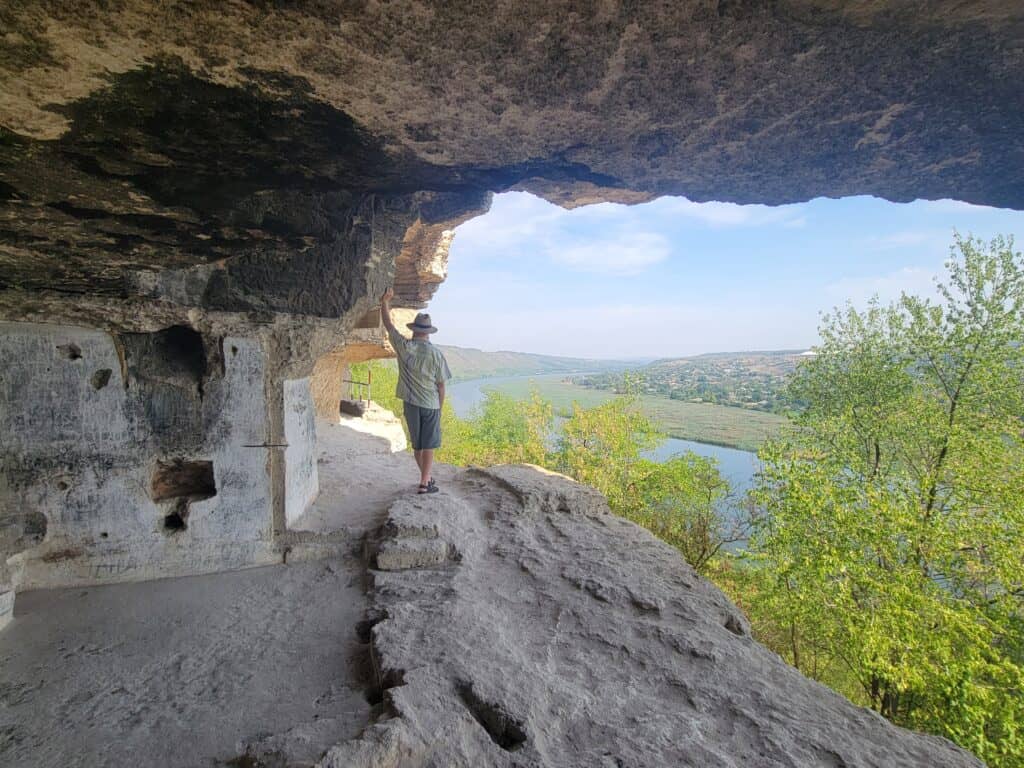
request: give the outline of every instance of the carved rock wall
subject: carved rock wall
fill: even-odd
[[[285,491],[285,523],[289,526],[304,513],[315,500],[320,490],[317,465],[315,410],[310,387],[310,379],[284,381],[284,435],[286,447],[284,451]]]
[[[0,375],[0,429],[5,436],[0,451],[0,515],[3,519],[0,564],[7,581],[18,589],[200,573],[278,561],[273,539],[272,496],[268,466],[269,420],[265,389],[266,357],[257,342],[232,336],[207,347],[197,333],[115,335],[75,326],[0,324],[0,356],[6,363]]]

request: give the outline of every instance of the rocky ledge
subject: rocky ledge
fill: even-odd
[[[319,764],[327,768],[438,768],[497,766],[801,766],[981,766],[977,759],[942,739],[903,730],[808,679],[751,638],[747,619],[711,584],[697,575],[677,552],[642,529],[611,514],[598,492],[530,466],[462,470],[437,496],[404,496],[391,506],[386,523],[367,553],[372,585],[372,614],[360,628],[371,649],[377,719],[357,739],[332,747]],[[258,764],[290,764],[285,741],[273,738],[249,746],[248,757]]]
[[[823,196],[871,194],[899,201],[942,198],[1009,207],[1024,207],[1021,171],[1024,148],[1024,21],[1018,0],[894,3],[877,0],[688,0],[672,3],[583,3],[529,0],[510,3],[332,0],[313,3],[163,3],[135,0],[98,4],[24,0],[0,9],[0,318],[27,320],[61,317],[94,326],[154,330],[192,314],[239,328],[268,322],[276,313],[328,320],[352,314],[335,332],[348,332],[391,279],[404,306],[422,306],[441,280],[451,229],[486,209],[490,192],[523,188],[567,206],[602,201],[637,202],[668,194],[704,200],[778,204]]]

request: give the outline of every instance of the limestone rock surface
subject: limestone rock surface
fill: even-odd
[[[19,596],[16,619],[0,635],[0,764],[8,768],[124,768],[128,766],[187,768],[242,765],[238,741],[259,742],[264,751],[287,749],[292,766],[310,766],[339,739],[359,734],[371,710],[363,695],[360,660],[365,653],[352,630],[363,609],[359,563],[347,555],[318,562],[282,565],[205,576],[98,587],[33,591]]]
[[[880,0],[682,0],[670,3],[432,0],[169,4],[143,0],[98,4],[27,1],[3,7],[0,84],[0,315],[19,320],[60,313],[102,325],[147,325],[193,310],[267,317],[277,312],[321,318],[362,317],[387,281],[395,281],[400,304],[421,305],[444,276],[447,247],[454,225],[485,210],[490,191],[528,189],[567,206],[604,200],[638,202],[659,195],[777,204],[822,196],[873,194],[893,200],[948,197],[985,204],[1024,208],[1024,13],[1018,0],[887,2]],[[116,311],[116,305],[134,301],[147,311]]]
[[[43,586],[210,571],[339,552],[349,541],[322,533],[338,501],[313,487],[333,474],[310,443],[312,409],[334,416],[345,365],[387,353],[374,313],[383,290],[394,283],[400,308],[422,307],[445,275],[453,227],[488,208],[492,192],[524,188],[566,206],[605,201],[636,203],[661,195],[775,204],[826,196],[873,194],[892,200],[938,197],[1024,209],[1024,17],[1019,0],[918,0],[680,0],[671,3],[441,0],[326,0],[273,3],[25,2],[0,4],[0,312],[8,354],[4,442],[0,449],[0,560],[13,562],[17,578],[0,566],[0,623],[9,612],[11,583]],[[902,732],[802,678],[750,639],[744,617],[668,548],[607,512],[598,496],[567,481],[519,468],[467,474],[439,468],[442,494],[396,503],[375,554],[395,569],[374,571],[375,644],[384,706],[380,722],[322,759],[329,766],[639,765],[977,765],[944,741]],[[182,493],[173,511],[151,496],[153,468],[180,461],[213,466],[217,495]],[[360,529],[376,516],[378,500],[404,492],[369,475],[360,479]],[[387,457],[394,441],[363,436]]]
[[[392,505],[379,545],[382,552],[446,550],[456,555],[404,570],[372,571],[371,643],[384,706],[377,721],[358,738],[331,748],[320,764],[326,768],[480,768],[488,766],[660,767],[665,766],[852,766],[977,767],[981,762],[942,739],[905,731],[806,678],[752,639],[746,619],[717,589],[696,574],[674,550],[635,525],[610,514],[603,496],[570,480],[523,465],[461,472],[436,495],[403,497]]]

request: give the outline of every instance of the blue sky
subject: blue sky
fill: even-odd
[[[954,229],[988,239],[997,233],[1018,235],[1018,250],[1024,243],[1024,213],[943,201],[896,204],[869,197],[823,199],[779,207],[691,202],[683,198],[662,198],[640,206],[601,204],[568,211],[526,193],[496,195],[491,211],[458,227],[451,249],[448,275],[430,305],[439,343],[495,350],[620,359],[682,356],[706,352],[804,348],[815,344],[820,313],[849,301],[862,306],[873,293],[888,301],[902,291],[932,296],[934,277],[942,273]]]

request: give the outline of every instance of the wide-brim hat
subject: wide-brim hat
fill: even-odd
[[[437,332],[438,329],[432,325],[431,318],[428,313],[418,313],[414,321],[406,324],[407,328],[411,329],[416,333],[422,333],[431,334]]]

